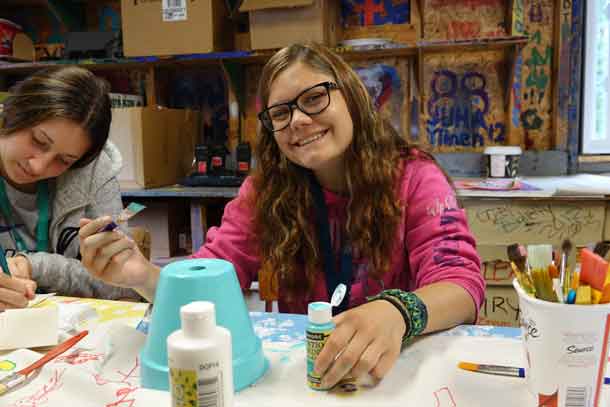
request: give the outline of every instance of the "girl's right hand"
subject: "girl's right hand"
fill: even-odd
[[[93,276],[109,284],[136,289],[146,298],[150,300],[155,288],[158,269],[149,262],[141,253],[134,241],[120,231],[98,232],[113,220],[108,215],[94,220],[86,219],[81,219],[79,235],[80,242],[81,262]]]
[[[27,307],[29,300],[33,299],[35,295],[36,283],[29,279],[12,276],[12,277],[0,272],[0,311],[13,308],[22,308]]]

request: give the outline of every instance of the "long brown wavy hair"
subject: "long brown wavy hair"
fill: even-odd
[[[407,155],[410,147],[387,122],[381,119],[361,79],[343,59],[325,47],[317,44],[296,44],[280,50],[272,56],[263,69],[259,84],[258,95],[263,107],[267,106],[271,86],[278,75],[291,65],[301,63],[316,71],[333,77],[346,101],[353,123],[353,140],[346,152],[345,171],[349,196],[345,232],[354,250],[370,260],[371,275],[378,278],[389,269],[391,252],[395,241],[395,234],[404,206],[396,197],[395,190],[398,177],[403,170],[399,160]],[[309,179],[310,170],[290,162],[281,152],[272,134],[258,123],[259,140],[255,151],[257,163],[253,178],[256,194],[252,203],[255,208],[255,222],[262,260],[261,273],[276,273],[283,299],[290,301],[297,295],[309,293],[323,265],[315,227],[312,222],[314,208]]]

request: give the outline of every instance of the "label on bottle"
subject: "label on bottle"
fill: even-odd
[[[224,406],[223,393],[223,382],[222,371],[220,367],[220,363],[218,361],[203,363],[199,365],[197,370],[193,370],[174,368],[170,368],[170,387],[172,398],[172,407],[220,407]]]
[[[316,374],[313,372],[314,368],[315,360],[319,354],[331,333],[332,333],[332,330],[321,332],[317,332],[308,330],[306,331],[307,345],[307,379],[309,387],[313,389],[322,389],[321,384],[321,376]]]

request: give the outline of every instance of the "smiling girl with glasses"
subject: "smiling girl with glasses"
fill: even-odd
[[[206,243],[193,257],[220,258],[233,262],[244,290],[258,277],[263,299],[277,299],[280,312],[306,313],[309,301],[328,301],[337,284],[343,283],[349,288],[335,318],[336,327],[316,361],[315,370],[322,375],[322,386],[330,388],[347,375],[359,377],[367,373],[381,380],[398,358],[402,346],[415,336],[475,321],[484,296],[484,285],[474,239],[468,228],[464,211],[458,207],[454,192],[448,180],[431,156],[407,144],[379,114],[359,77],[341,58],[323,46],[297,44],[278,51],[264,67],[259,86],[259,99],[264,107],[260,115],[256,169],[240,188],[239,196],[226,205],[221,227],[208,230]],[[81,245],[83,260],[93,274],[109,282],[136,288],[145,298],[154,298],[159,269],[148,263],[132,244],[95,234],[109,219],[82,222]],[[104,257],[94,257],[104,247]]]

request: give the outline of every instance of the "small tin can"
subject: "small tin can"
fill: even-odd
[[[514,178],[518,176],[519,170],[519,160],[523,150],[518,146],[493,146],[489,147],[486,147],[484,151],[486,163],[486,176],[493,178]]]

